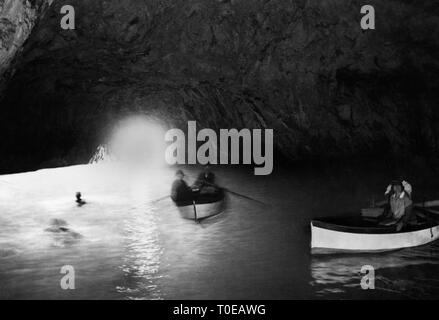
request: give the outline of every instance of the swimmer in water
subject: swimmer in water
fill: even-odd
[[[44,230],[50,233],[53,237],[53,241],[52,245],[60,247],[64,247],[68,245],[71,245],[78,242],[82,237],[82,235],[74,231],[67,227],[67,222],[62,219],[51,219],[49,227]]]
[[[45,231],[58,233],[61,232],[66,232],[70,231],[68,227],[67,229],[67,223],[65,220],[59,219],[52,219],[50,222],[50,227],[46,228]]]
[[[82,196],[80,192],[77,192],[76,195],[76,202],[79,207],[85,204],[86,204],[86,200],[85,202],[81,197]]]

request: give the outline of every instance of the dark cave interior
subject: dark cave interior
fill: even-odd
[[[370,1],[377,11],[377,30],[363,30],[359,27],[361,0],[308,1],[304,0],[75,0],[47,1],[0,0],[0,122],[1,146],[0,172],[5,173],[86,162],[114,123],[128,114],[144,114],[162,119],[171,127],[184,127],[188,120],[196,120],[203,128],[274,128],[276,153],[286,161],[333,158],[390,153],[400,156],[436,157],[439,150],[439,108],[439,3],[432,1],[408,0]],[[76,30],[60,29],[60,8],[65,4],[73,5],[76,15]]]

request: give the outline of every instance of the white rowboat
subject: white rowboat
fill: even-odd
[[[219,188],[217,192],[213,194],[208,194],[202,195],[192,201],[177,202],[176,204],[182,218],[195,220],[198,221],[202,220],[218,215],[224,211],[225,203],[225,193],[223,189]]]
[[[438,239],[439,237],[439,226],[438,217],[434,217],[434,213],[430,212],[426,209],[415,206],[413,214],[421,212],[423,216],[417,216],[416,223],[408,225],[398,232],[395,226],[379,226],[376,221],[372,221],[361,217],[338,217],[314,219],[311,223],[311,248],[313,254],[340,252],[374,252],[387,251],[424,245]]]

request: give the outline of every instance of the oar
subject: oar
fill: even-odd
[[[435,222],[437,223],[437,221],[433,221],[432,217],[431,217],[427,214],[426,216],[430,223],[430,232],[432,239],[433,237],[433,232],[432,230],[434,223]],[[426,212],[425,207],[425,198],[424,196],[422,206],[423,206],[423,210],[424,214]]]
[[[246,195],[238,193],[227,188],[221,188],[224,190],[230,193],[235,195],[249,200],[254,201],[263,205],[266,206],[267,204],[261,201]],[[215,185],[208,182],[203,182],[204,184],[215,187],[219,187]]]
[[[414,204],[414,207],[421,208],[429,211],[430,213],[438,215],[439,213],[439,211],[434,209],[430,209],[429,207],[426,207],[426,203],[435,205],[435,204],[439,205],[439,203],[436,203],[437,200],[432,200],[434,201],[423,201],[422,203],[418,203]]]
[[[245,195],[235,192],[227,188],[222,188],[226,191],[237,196],[256,202],[265,206],[267,206],[267,204],[261,201]]]
[[[434,225],[435,225],[439,222],[438,217],[431,216],[435,214],[436,213],[432,212],[425,207],[425,198],[423,198],[422,207],[422,208],[417,207],[420,209],[422,209],[422,213],[423,217],[427,219],[430,223],[430,230],[432,237],[433,235],[432,229]]]
[[[197,216],[197,213],[195,200],[192,201],[193,205],[194,213],[194,218],[196,223],[199,223]]]
[[[161,201],[169,197],[169,195],[165,195],[165,196],[152,200],[148,201],[148,203],[153,203]]]

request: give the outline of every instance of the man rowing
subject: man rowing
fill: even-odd
[[[386,225],[397,224],[397,231],[401,230],[401,228],[407,224],[411,216],[412,208],[413,203],[411,199],[412,189],[411,185],[406,181],[399,181],[395,180],[386,188],[385,195],[388,200],[388,204],[386,208],[382,217],[385,220],[380,223]]]
[[[209,165],[206,165],[203,170],[198,176],[195,182],[192,186],[192,190],[199,193],[200,194],[212,194],[218,191],[218,188],[215,184],[215,176],[213,172],[211,170]]]
[[[171,191],[171,198],[174,202],[179,203],[183,203],[197,201],[206,201],[222,197],[223,193],[223,190],[214,184],[215,180],[214,174],[210,171],[210,167],[206,166],[201,174],[200,173],[195,183],[190,188],[184,179],[184,174],[182,170],[177,170],[176,175],[176,179],[173,183]]]
[[[177,170],[176,173],[176,180],[173,182],[171,192],[171,197],[174,202],[178,202],[182,201],[193,200],[193,194],[192,190],[188,185],[184,179],[184,172],[181,170]]]
[[[206,165],[203,170],[198,176],[194,184],[193,183],[193,188],[197,188],[200,189],[204,186],[214,185],[215,181],[215,176],[213,172],[212,173],[209,165]]]

